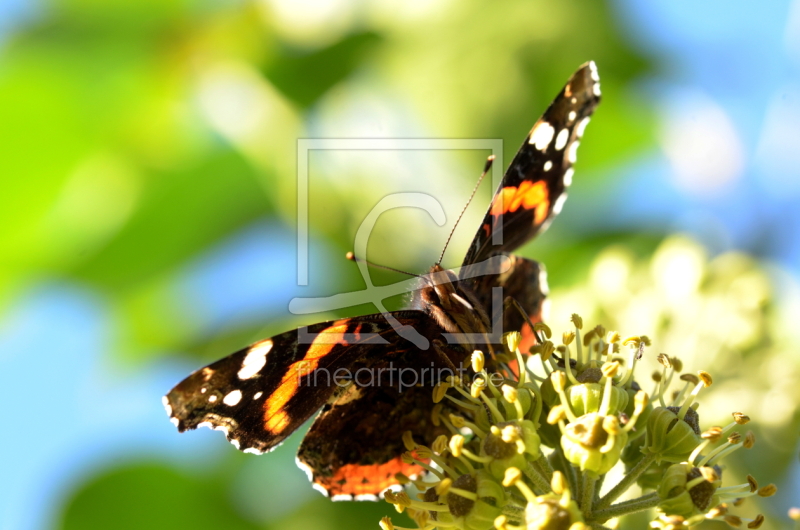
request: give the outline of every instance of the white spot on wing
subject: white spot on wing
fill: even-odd
[[[597,83],[593,85],[593,92],[596,97],[600,97],[601,95],[600,85],[601,84]]]
[[[541,151],[545,151],[552,140],[556,130],[546,121],[537,123],[531,133],[529,143],[535,146],[535,148]]]
[[[313,471],[310,466],[303,462],[296,456],[295,458],[295,462],[298,468],[304,471],[308,477],[309,481],[313,481]]]
[[[568,122],[570,123],[574,121],[576,119],[577,115],[575,111],[570,111],[568,115]]]
[[[248,379],[254,376],[263,368],[266,363],[266,357],[272,348],[273,344],[272,340],[265,340],[251,347],[244,359],[241,367],[237,374],[240,379]]]
[[[556,138],[555,147],[556,150],[560,150],[565,147],[569,138],[569,131],[567,128],[563,128],[558,134]]]
[[[213,425],[209,422],[202,422],[198,424],[197,427],[198,428],[206,427],[210,429],[213,429]]]
[[[210,395],[208,399],[209,404],[210,403],[214,403],[217,401],[218,397],[215,395]]]
[[[253,400],[256,400],[260,398],[263,394],[263,392],[259,391],[253,396]]]
[[[553,215],[557,215],[562,209],[567,197],[565,193],[562,193],[556,200],[554,204],[552,209]]]
[[[544,171],[548,171],[551,169],[552,169],[553,164],[552,161],[548,160],[549,161],[546,161],[543,167]]]
[[[360,495],[355,495],[354,500],[357,501],[378,501],[379,497],[373,494],[358,494]]]
[[[230,442],[236,449],[240,449],[240,444],[239,440],[235,439],[231,439]]]
[[[172,416],[172,408],[167,397],[168,396],[163,396],[162,399],[162,403],[168,415],[168,416]]]
[[[171,419],[170,417],[170,422],[174,424],[177,428],[179,426],[179,422],[178,418],[172,417]]]
[[[316,483],[312,483],[312,487],[316,490],[323,494],[326,497],[330,496],[329,495],[328,491],[322,486]],[[350,496],[349,495],[346,495],[342,496],[336,496],[331,500],[350,500]],[[347,497],[345,498],[336,498],[338,497]]]
[[[353,496],[349,494],[338,494],[331,497],[331,500],[335,502],[342,501],[350,501],[354,500]],[[316,488],[317,485],[315,483],[315,489],[325,489],[320,486],[320,488]],[[327,496],[327,491],[326,494]]]
[[[242,397],[242,392],[239,390],[234,390],[226,395],[223,399],[223,403],[229,406],[233,406],[237,405],[240,401]]]
[[[219,425],[213,428],[216,430],[223,432],[226,436],[226,438],[229,434],[230,433],[229,428],[223,425]]]
[[[263,453],[263,451],[261,451],[255,448],[251,447],[250,447],[243,450],[244,453],[249,453],[257,455],[262,455]]]
[[[579,123],[576,130],[577,135],[578,139],[582,137],[585,131],[586,127],[590,121],[590,117],[586,117]]]
[[[568,187],[569,186],[571,185],[574,173],[574,169],[570,167],[564,172],[563,181],[564,185]]]
[[[590,74],[593,81],[598,82],[600,80],[598,71],[596,65],[594,61],[590,61],[589,64]]]
[[[206,387],[202,387],[200,390],[201,395],[202,394],[205,394],[207,392],[207,388]]]
[[[567,157],[570,163],[576,163],[577,152],[580,142],[576,140],[571,144],[569,146],[567,150]]]

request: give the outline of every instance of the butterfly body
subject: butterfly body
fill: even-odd
[[[298,452],[298,465],[307,472],[315,487],[335,499],[371,499],[396,483],[396,473],[411,475],[421,471],[418,465],[403,462],[403,432],[410,431],[418,441],[428,443],[447,430],[432,417],[432,388],[450,375],[470,375],[469,358],[475,348],[486,352],[490,368],[504,331],[527,330],[525,314],[535,321],[540,318],[547,291],[544,269],[538,262],[507,254],[544,229],[560,208],[569,184],[578,141],[599,99],[599,82],[593,62],[585,64],[573,76],[533,128],[510,165],[458,272],[435,265],[412,293],[411,309],[324,322],[286,332],[256,343],[195,372],[171,390],[163,400],[171,420],[181,432],[204,425],[222,431],[239,450],[259,454],[273,449],[320,409]],[[512,297],[521,311],[506,308],[505,298]]]

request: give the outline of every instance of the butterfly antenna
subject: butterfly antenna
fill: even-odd
[[[471,202],[476,192],[482,181],[491,168],[495,159],[495,155],[490,155],[487,159],[484,169],[475,186],[468,200],[457,219],[451,231],[445,244],[437,264],[440,265],[443,260],[446,251],[450,241],[460,221]]]
[[[362,262],[372,267],[386,270],[403,274],[408,275],[414,277],[422,277],[416,274],[393,268],[386,266],[376,264],[364,259],[359,258],[355,256],[353,252],[347,252],[346,259],[356,262]]]

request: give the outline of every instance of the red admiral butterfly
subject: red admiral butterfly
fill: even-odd
[[[435,265],[412,294],[412,309],[319,323],[262,340],[191,374],[163,398],[168,414],[181,432],[203,426],[223,431],[230,442],[240,450],[259,454],[272,450],[322,408],[302,442],[297,457],[298,465],[307,471],[315,487],[336,499],[373,498],[396,483],[395,473],[417,474],[422,468],[402,461],[404,431],[411,431],[416,439],[430,443],[441,429],[432,418],[434,374],[446,375],[465,370],[473,350],[497,351],[502,330],[530,330],[522,311],[504,308],[503,289],[534,322],[539,319],[547,289],[543,267],[533,261],[507,254],[544,230],[563,205],[572,176],[578,143],[601,96],[596,65],[590,61],[576,72],[534,126],[506,172],[458,273]],[[403,383],[403,371],[413,371],[415,384]]]

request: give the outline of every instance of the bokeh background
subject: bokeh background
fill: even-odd
[[[552,289],[552,326],[562,330],[573,311],[625,334],[646,333],[655,340],[650,356],[662,351],[683,358],[688,370],[706,369],[717,381],[701,398],[703,426],[727,423],[732,410],[750,413],[759,444],[727,460],[726,484],[740,483],[747,472],[781,487],[777,497],[744,505],[739,514],[767,514],[767,528],[787,528],[786,509],[798,503],[798,323],[800,314],[800,0],[770,2],[658,0],[473,1],[469,0],[240,0],[229,2],[177,0],[1,0],[0,5],[0,385],[4,398],[0,435],[0,526],[5,529],[376,528],[378,518],[394,511],[385,503],[331,503],[312,489],[292,461],[301,432],[269,456],[242,455],[208,429],[178,435],[161,408],[161,395],[190,371],[262,337],[335,316],[375,312],[366,305],[332,314],[295,316],[288,312],[289,300],[364,288],[355,266],[343,259],[364,216],[386,194],[403,190],[429,193],[442,203],[449,220],[442,228],[418,210],[400,209],[384,215],[370,238],[369,259],[418,273],[433,264],[489,152],[311,152],[310,157],[310,285],[297,286],[297,138],[502,138],[507,162],[545,106],[579,64],[594,58],[600,70],[604,98],[582,144],[569,202],[550,230],[520,252],[547,264]],[[456,232],[444,265],[458,265],[493,190],[484,184]],[[396,282],[404,277],[373,269],[375,283]]]

